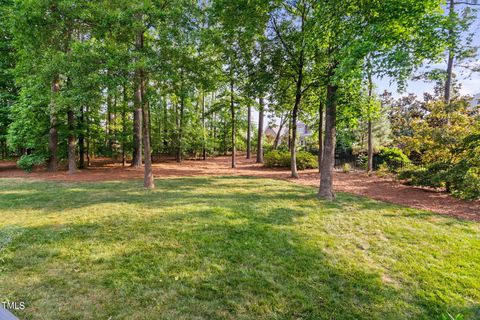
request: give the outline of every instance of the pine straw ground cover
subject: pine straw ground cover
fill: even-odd
[[[116,182],[75,183],[47,182],[18,179],[0,179],[0,301],[25,301],[26,310],[13,312],[22,319],[440,319],[446,312],[463,314],[466,319],[479,319],[480,312],[480,224],[371,200],[347,194],[340,194],[337,200],[330,203],[317,200],[315,189],[286,182],[267,179],[239,177],[157,179],[155,191],[144,191],[139,180]]]

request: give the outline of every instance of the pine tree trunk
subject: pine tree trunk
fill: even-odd
[[[126,161],[126,134],[127,136],[126,129],[126,113],[128,105],[128,99],[126,85],[124,84],[122,90],[123,88],[122,115],[122,162],[122,166],[125,167],[127,162]]]
[[[454,41],[455,36],[453,26],[450,26],[448,30],[448,38],[449,42],[448,55],[447,70],[445,86],[444,91],[444,101],[447,107],[450,104],[451,100],[452,76],[453,77],[454,54],[454,50],[452,42]],[[449,19],[453,19],[455,12],[455,0],[449,0]]]
[[[205,114],[206,110],[205,101],[205,93],[202,89],[202,132],[203,136],[202,149],[202,159],[205,160],[207,159],[206,144],[206,123],[205,119],[206,115]]]
[[[83,105],[80,109],[81,111],[80,116],[80,120],[78,128],[79,130],[79,142],[78,140],[79,148],[79,168],[84,170],[85,166],[85,132],[84,134],[85,122],[84,109]]]
[[[372,112],[371,108],[372,108],[373,85],[373,84],[371,72],[369,69],[368,76],[368,100],[369,104],[368,111],[368,132],[367,136],[368,150],[368,154],[367,173],[370,173],[369,174],[373,172],[373,145],[372,118]]]
[[[142,99],[141,84],[137,83],[135,90],[134,101],[133,138],[133,149],[132,162],[131,167],[138,168],[142,166],[142,127],[143,118],[142,116],[143,112]],[[137,51],[141,51],[143,48],[143,39],[144,35],[142,30],[136,35],[136,42],[135,46]],[[141,76],[141,70],[136,70],[135,72],[136,82],[140,82]]]
[[[233,78],[232,76],[230,83],[230,106],[232,126],[231,136],[232,148],[232,153],[231,166],[232,168],[236,168],[236,121],[235,116],[234,95],[234,83]]]
[[[247,112],[247,151],[246,158],[249,159],[251,158],[251,107],[249,104]]]
[[[91,140],[90,131],[90,109],[88,105],[86,108],[86,150],[87,166],[90,166],[91,164],[90,151],[90,138]]]
[[[183,147],[182,143],[183,137],[184,109],[185,105],[183,104],[185,103],[184,98],[183,92],[181,94],[180,103],[180,112],[178,124],[178,135],[177,140],[178,138],[177,145],[176,158],[177,162],[181,162],[182,160]],[[183,88],[182,87],[182,92],[183,90]]]
[[[58,132],[57,125],[56,108],[55,101],[51,101],[50,108],[50,126],[48,142],[49,156],[47,167],[47,171],[54,172],[58,171]],[[58,82],[58,77],[53,82],[51,87],[52,95],[55,97],[58,93],[60,89],[60,86]]]
[[[68,131],[69,129],[68,138],[68,173],[71,174],[75,173],[77,171],[76,160],[76,147],[75,124],[75,118],[73,110],[69,110],[67,113]]]
[[[292,135],[290,153],[291,151],[291,178],[298,178],[297,164],[296,159],[296,148],[297,128],[297,124],[298,112],[300,105],[302,96],[303,74],[303,62],[301,62],[299,68],[299,73],[296,85],[296,89],[295,102],[292,112]]]
[[[323,156],[323,112],[324,106],[322,101],[320,101],[319,106],[319,114],[318,133],[318,155],[319,173],[321,170],[321,164]]]
[[[367,173],[369,173],[369,174],[373,172],[373,146],[372,127],[372,121],[370,118],[368,121],[368,138],[367,136],[368,144],[368,158]]]
[[[257,157],[256,162],[259,163],[263,163],[263,142],[264,122],[264,101],[263,97],[259,97],[259,118],[258,129],[257,150]]]
[[[147,189],[152,189],[155,187],[153,174],[151,152],[150,140],[149,115],[149,103],[146,101],[144,101],[145,85],[145,80],[144,76],[143,71],[140,71],[141,77],[140,85],[142,90],[138,90],[141,92],[140,100],[142,101],[142,108],[143,130],[144,160],[145,164],[144,169],[144,187]]]
[[[109,156],[112,157],[113,151],[112,129],[112,100],[111,91],[112,90],[108,89],[107,94],[107,112],[106,133],[106,143],[107,151]]]
[[[336,127],[337,91],[339,87],[332,85],[327,85],[326,117],[325,126],[325,132],[324,151],[321,163],[320,179],[319,198],[324,198],[330,200],[334,199],[335,195],[333,189],[333,174],[335,162]]]

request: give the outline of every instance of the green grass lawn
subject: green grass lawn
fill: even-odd
[[[315,189],[267,179],[225,178],[188,178],[156,181],[157,187],[154,191],[143,191],[141,181],[94,183],[39,182],[9,179],[0,181],[0,300],[25,301],[26,309],[15,314],[24,319],[439,319],[444,312],[461,313],[468,319],[480,319],[480,223],[467,222],[345,194],[332,203],[317,201]]]

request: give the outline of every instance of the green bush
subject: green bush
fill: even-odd
[[[350,164],[346,163],[345,163],[342,168],[342,171],[345,173],[349,173],[351,171],[351,167]]]
[[[318,168],[318,161],[317,156],[314,155],[308,152],[301,151],[297,153],[297,167],[299,170],[310,169]],[[290,155],[289,158],[290,160]]]
[[[368,155],[364,154],[360,154],[357,159],[356,162],[358,167],[363,168],[361,169],[367,170],[368,168]]]
[[[28,155],[23,155],[17,162],[17,166],[25,171],[31,173],[34,167],[35,166],[40,165],[45,163],[45,158],[43,155],[35,154],[30,154]]]
[[[465,162],[467,161],[463,161],[450,169],[446,175],[446,181],[448,184],[449,191],[455,196],[462,199],[471,200],[480,199],[480,167],[471,167]]]
[[[279,151],[278,150],[274,150],[272,151],[266,152],[264,156],[264,166],[272,168],[273,167],[289,167],[290,165],[290,158],[288,153]]]
[[[264,167],[274,167],[289,168],[291,163],[290,157],[290,153],[287,151],[278,151],[274,150],[266,153],[264,157]],[[300,170],[318,168],[318,162],[316,157],[310,153],[301,151],[297,153],[297,168]]]
[[[470,200],[480,199],[480,167],[473,167],[468,164],[467,161],[463,161],[458,164],[453,166],[447,163],[434,163],[424,168],[416,167],[409,167],[404,169],[399,172],[398,176],[400,179],[407,180],[410,185],[421,186],[436,188],[444,188],[453,195],[458,198]]]
[[[399,169],[411,163],[406,155],[400,149],[396,148],[382,148],[376,156],[376,160],[378,165],[384,164],[388,167],[390,171],[395,172]]]

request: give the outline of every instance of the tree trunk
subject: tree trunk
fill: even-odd
[[[287,120],[287,116],[286,115],[282,115],[280,119],[280,124],[277,132],[275,136],[274,144],[273,146],[274,150],[277,150],[280,143],[281,138],[281,134]],[[290,135],[290,132],[289,133]]]
[[[142,121],[141,123],[143,143],[144,160],[145,164],[144,169],[144,187],[147,189],[154,189],[154,181],[151,156],[149,118],[149,104],[145,97],[146,95],[146,77],[143,69],[139,68],[136,71],[136,85],[135,100],[136,108],[140,108]],[[136,49],[142,52],[144,44],[144,33],[143,30],[137,34]],[[141,161],[141,154],[140,159]]]
[[[137,83],[135,90],[134,102],[133,137],[133,151],[132,162],[131,167],[138,168],[142,166],[142,124],[143,120],[142,113],[143,115],[142,96],[141,87],[141,83]],[[137,51],[141,51],[143,48],[143,39],[144,35],[142,30],[136,35],[136,42],[135,46]],[[135,72],[136,82],[142,82],[139,80],[142,76],[140,73],[143,71],[137,69]]]
[[[368,104],[369,102],[368,111],[368,134],[367,138],[368,144],[368,156],[367,173],[369,174],[373,172],[373,152],[372,119],[372,104],[373,84],[371,72],[369,69],[368,74]]]
[[[236,168],[236,125],[234,99],[234,91],[233,93],[234,87],[234,83],[233,78],[232,76],[230,83],[230,103],[232,126],[231,136],[232,148],[232,153],[231,166],[232,168]]]
[[[318,133],[318,155],[319,173],[321,170],[321,164],[323,156],[323,114],[324,108],[323,101],[320,101],[319,106],[319,114]]]
[[[367,173],[369,174],[373,172],[373,146],[372,127],[372,121],[370,118],[368,121],[368,138],[367,136],[368,144],[368,158]]]
[[[112,157],[113,153],[113,149],[112,128],[112,100],[111,89],[107,89],[107,107],[106,138],[106,142],[107,152],[110,157]]]
[[[264,102],[263,97],[259,97],[259,119],[258,128],[257,149],[257,157],[256,162],[259,163],[263,163],[263,142],[264,122]]]
[[[202,89],[202,132],[203,136],[202,149],[202,156],[203,160],[206,160],[207,158],[206,145],[206,135],[205,116],[205,93]]]
[[[167,97],[165,97],[164,106],[164,112],[163,131],[163,145],[164,151],[167,150],[168,146],[167,135],[168,137],[168,108]]]
[[[246,158],[249,159],[251,158],[251,107],[249,104],[247,112],[247,148],[246,153],[247,151]]]
[[[178,124],[178,135],[177,140],[176,161],[181,163],[182,159],[183,147],[182,143],[183,137],[183,131],[184,115],[185,101],[183,90],[183,85],[180,100],[180,112]]]
[[[454,34],[453,26],[450,26],[448,30],[448,36],[449,42],[448,55],[447,72],[445,85],[444,92],[444,101],[447,108],[450,103],[451,99],[452,78],[453,74],[454,56],[454,48],[452,48],[455,35]],[[453,19],[455,12],[455,0],[449,0],[449,19]]]
[[[302,96],[303,74],[303,54],[299,68],[299,73],[296,85],[296,89],[295,102],[292,112],[292,132],[291,149],[290,147],[291,155],[291,178],[298,178],[298,175],[296,159],[296,148],[297,128],[297,124],[298,112],[300,105]]]
[[[333,85],[328,85],[327,88],[326,113],[325,130],[324,152],[321,163],[320,180],[320,186],[318,196],[320,198],[324,198],[330,200],[334,199],[335,195],[333,189],[333,173],[335,162],[336,127],[337,92],[338,87]]]
[[[58,93],[60,89],[60,86],[58,82],[58,78],[56,78],[52,84],[51,90],[53,98],[50,105],[50,126],[48,142],[49,156],[47,168],[48,171],[53,172],[58,171],[58,136],[57,121],[56,112],[55,97]]]
[[[144,187],[148,189],[152,189],[155,187],[154,182],[154,178],[153,174],[151,152],[150,141],[149,118],[149,105],[147,101],[143,101],[142,106],[143,130],[144,160],[145,164],[144,169]],[[143,71],[142,74],[142,81],[141,81],[143,90],[145,84],[143,76]],[[144,92],[142,89],[142,93]]]
[[[88,105],[86,108],[86,150],[87,166],[91,166],[90,149],[90,109]]]
[[[126,113],[128,105],[128,99],[126,86],[124,83],[123,87],[123,91],[122,112],[122,161],[122,166],[125,167],[126,165],[126,117]]]
[[[85,131],[84,133],[85,126],[85,122],[84,109],[83,105],[80,109],[81,111],[80,116],[80,120],[78,128],[79,130],[79,143],[78,141],[79,147],[79,168],[84,170],[85,166]]]
[[[76,162],[76,147],[75,124],[75,118],[73,110],[69,110],[67,113],[68,131],[68,173],[71,174],[75,173],[77,171]]]

